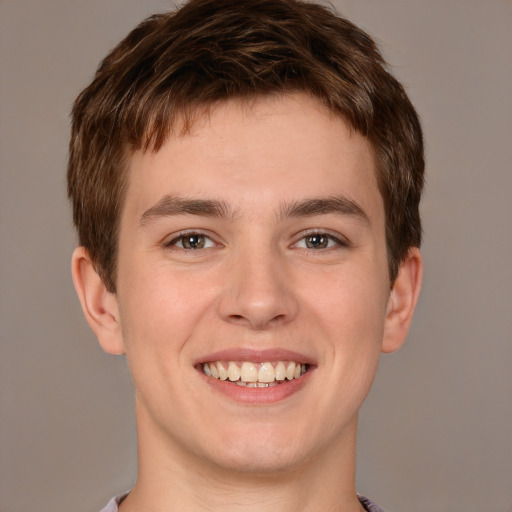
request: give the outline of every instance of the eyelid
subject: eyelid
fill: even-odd
[[[180,247],[176,247],[176,242],[183,238],[187,236],[194,235],[202,236],[210,240],[216,246],[221,246],[222,244],[217,241],[215,236],[211,233],[207,231],[201,229],[197,229],[189,228],[166,236],[162,243],[165,248],[175,248],[178,250],[183,250],[188,252],[190,250]],[[209,247],[205,248],[208,249]]]
[[[335,232],[329,229],[321,228],[312,228],[299,233],[294,237],[296,241],[291,244],[292,247],[296,247],[299,242],[305,238],[309,236],[318,235],[324,235],[335,242],[339,247],[349,247],[351,244],[347,237],[343,236],[339,232]],[[317,249],[311,249],[314,250],[319,250]]]

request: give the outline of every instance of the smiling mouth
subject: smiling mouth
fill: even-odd
[[[202,371],[206,376],[238,385],[251,388],[263,388],[275,386],[282,384],[286,381],[298,379],[308,371],[309,364],[292,361],[280,361],[256,363],[246,361],[242,362],[227,361],[217,361],[202,364]]]

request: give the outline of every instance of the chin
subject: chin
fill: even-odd
[[[274,451],[266,447],[259,447],[257,449],[253,446],[238,451],[225,453],[221,459],[216,461],[217,465],[227,471],[235,471],[239,473],[257,475],[266,475],[289,471],[296,467],[300,466],[300,462],[305,458],[300,454],[294,454]]]
[[[206,455],[216,465],[226,470],[236,471],[241,473],[264,474],[283,472],[300,466],[308,457],[308,444],[306,439],[299,439],[300,435],[291,440],[290,431],[282,432],[268,427],[263,429],[247,429],[243,434],[231,432],[222,436],[225,441],[217,444],[215,452]]]

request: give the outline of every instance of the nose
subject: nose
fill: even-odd
[[[223,320],[247,327],[253,330],[264,330],[279,325],[285,324],[294,319],[298,311],[298,302],[293,290],[293,280],[284,258],[277,254],[278,251],[268,247],[265,251],[248,251],[234,255],[225,274],[226,278],[223,285],[223,290],[218,301],[218,311]]]

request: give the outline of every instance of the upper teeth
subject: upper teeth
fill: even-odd
[[[307,368],[306,364],[290,361],[265,362],[261,363],[245,362],[224,362],[218,361],[203,364],[203,371],[205,375],[210,376],[217,379],[240,383],[259,383],[267,385],[272,383],[276,384],[285,380],[291,380],[299,377],[306,372]]]

